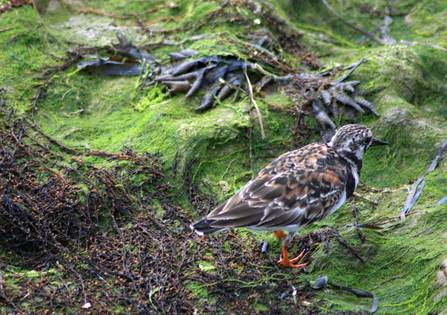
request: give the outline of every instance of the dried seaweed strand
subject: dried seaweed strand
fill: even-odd
[[[384,44],[383,41],[371,34],[361,29],[345,20],[339,15],[329,6],[325,0],[321,0],[330,11],[335,15],[342,21],[349,26],[362,34],[372,40],[373,40],[379,44],[383,45]]]
[[[447,202],[447,196],[438,201],[435,205],[435,207],[439,206],[445,202],[446,200]]]
[[[424,181],[428,174],[434,170],[442,156],[447,145],[447,139],[441,146],[438,150],[434,159],[429,167],[423,175],[415,182],[413,184],[410,191],[402,210],[400,218],[404,220],[406,216],[414,205],[419,197],[425,185],[425,181]],[[421,185],[416,193],[416,190],[421,183]]]

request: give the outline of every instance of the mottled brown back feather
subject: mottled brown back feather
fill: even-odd
[[[224,204],[210,213],[207,218],[212,219],[211,226],[216,227],[235,227],[248,226],[258,228],[270,228],[291,225],[301,226],[323,218],[338,201],[343,191],[343,187],[352,175],[348,163],[333,150],[325,144],[312,144],[300,149],[283,154],[271,163],[243,188]],[[332,199],[321,202],[316,201],[322,196],[327,198],[328,194]]]

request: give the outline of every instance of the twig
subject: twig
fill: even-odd
[[[363,263],[365,263],[365,261],[359,254],[356,249],[350,246],[347,242],[347,241],[342,238],[337,230],[334,230],[332,233],[333,235],[340,244],[344,246],[356,257]]]
[[[429,46],[433,47],[433,48],[441,50],[447,52],[447,49],[444,48],[436,45],[429,44]]]
[[[331,82],[332,83],[345,81],[343,80],[347,79],[362,63],[366,60],[364,59],[363,59],[358,62],[351,65],[343,69],[343,70],[347,70],[350,69],[350,70],[346,75],[339,79]]]
[[[134,16],[137,23],[138,24],[142,27],[143,31],[143,34],[149,31],[149,30],[142,20],[140,19],[136,13],[133,13]]]
[[[359,236],[362,243],[363,243],[366,237],[361,231],[359,227],[358,228],[359,220],[357,212],[357,209],[354,197],[351,197],[350,205],[352,209],[354,217],[355,217],[356,221],[356,222],[354,225],[355,228]]]
[[[329,6],[325,0],[322,0],[322,1],[329,10],[341,20],[346,24],[352,28],[359,32],[370,39],[373,40],[379,44],[383,45],[384,44],[382,40],[367,32],[359,28],[345,20],[340,16]]]
[[[253,97],[253,93],[252,86],[249,79],[247,72],[247,63],[245,63],[245,69],[244,73],[246,77],[248,88],[247,90],[250,100],[254,105],[256,109],[260,125],[262,139],[265,139],[265,134],[262,120],[262,116],[260,112],[259,108],[256,102]]]
[[[276,58],[274,54],[268,50],[264,48],[259,45],[244,41],[234,38],[230,36],[227,37],[232,40],[234,43],[238,43],[246,46],[250,46],[256,49],[264,52],[271,56],[271,57]]]
[[[359,193],[355,192],[354,193],[353,195],[356,197],[361,198],[373,204],[374,205],[378,205],[378,202],[375,201],[366,197]]]

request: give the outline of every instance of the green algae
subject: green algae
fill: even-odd
[[[345,250],[339,247],[331,249],[327,254],[314,255],[314,267],[313,272],[317,274],[331,274],[333,283],[349,286],[355,284],[355,288],[372,290],[380,302],[380,313],[409,314],[424,314],[427,309],[436,309],[445,304],[435,301],[430,297],[439,292],[440,288],[432,292],[433,285],[436,279],[432,275],[437,272],[439,265],[445,258],[445,251],[433,234],[418,236],[417,232],[406,225],[411,223],[406,222],[392,228],[378,231],[364,231],[367,240],[360,246],[358,238],[352,228],[345,230],[342,234],[351,245],[358,243],[357,248],[361,250],[361,255],[367,262],[361,263],[351,255],[347,254]],[[417,224],[421,229],[430,227],[435,235],[445,226],[447,217],[444,211],[432,211],[428,213],[418,215]],[[348,309],[356,304],[346,305],[346,300],[334,297],[331,302],[342,305]],[[345,272],[350,269],[350,273]]]
[[[181,157],[179,168],[183,170],[188,162],[197,157],[192,174],[195,181],[209,183],[221,201],[237,190],[274,157],[265,157],[265,147],[281,147],[290,140],[293,118],[260,105],[266,128],[266,139],[262,141],[257,124],[253,131],[251,149],[246,134],[251,123],[246,102],[228,100],[203,114],[192,111],[200,101],[200,95],[186,101],[180,96],[162,100],[159,87],[134,91],[138,78],[96,77],[79,72],[73,67],[55,77],[55,84],[34,115],[44,131],[56,139],[73,148],[118,152],[126,145],[137,151],[162,152],[169,166],[178,151]],[[378,47],[370,43],[355,48],[352,41],[360,36],[330,14],[320,2],[303,1],[292,6],[296,13],[290,18],[291,25],[310,34],[303,39],[313,48],[322,48],[322,54],[332,50],[331,55],[321,58],[326,64],[341,62],[346,65],[365,57],[369,60],[354,73],[352,80],[361,79],[369,92],[368,99],[372,101],[382,116],[377,119],[371,115],[358,118],[358,122],[372,127],[375,136],[390,143],[389,147],[373,148],[365,155],[362,181],[378,189],[407,185],[387,194],[371,194],[380,203],[376,206],[357,198],[359,213],[362,222],[367,222],[382,216],[395,216],[400,213],[408,191],[409,183],[422,175],[447,135],[447,120],[445,106],[447,62],[444,52],[427,45]],[[435,203],[447,194],[445,157],[437,169],[427,177],[426,187],[414,209],[417,213],[398,224],[379,230],[364,230],[366,241],[361,243],[353,227],[344,227],[340,234],[359,251],[366,263],[361,263],[341,246],[333,243],[326,254],[323,247],[314,254],[310,278],[325,274],[335,283],[374,292],[379,300],[379,314],[426,314],[447,308],[446,296],[441,294],[443,288],[435,283],[440,264],[446,258],[444,241],[447,222],[446,204],[434,208]],[[34,93],[35,71],[58,63],[53,55],[62,56],[70,44],[62,39],[68,30],[47,25],[28,5],[18,10],[2,13],[0,21],[0,29],[13,24],[13,29],[0,33],[2,74],[0,84],[7,89],[8,103],[22,113],[26,110]],[[400,1],[394,9],[405,12],[417,6],[409,16],[395,17],[390,29],[393,37],[410,41],[432,40],[434,44],[445,46],[445,28],[440,22],[447,11],[442,2]],[[191,25],[202,19],[218,5],[214,2],[202,2],[196,7],[183,0],[177,7],[155,13],[150,18],[154,20],[170,15],[183,16],[179,22],[184,25]],[[321,310],[359,310],[359,300],[347,294],[335,294],[333,290],[326,290],[318,296],[328,302]],[[188,48],[198,49],[203,56],[209,53],[242,55],[242,51],[227,42],[210,39],[192,43]],[[378,17],[373,28],[369,16],[358,11],[352,2],[340,1],[332,7],[370,32],[381,21]],[[346,204],[335,215],[301,232],[330,227],[352,222],[351,210]],[[108,1],[91,3],[92,8],[109,13],[147,9],[142,3],[127,4]],[[199,294],[198,304],[206,299],[211,304],[213,300],[203,283],[191,283],[190,289]],[[63,19],[53,13],[44,16],[55,26],[75,15],[61,6],[55,12],[64,12]],[[267,98],[268,102],[283,106],[290,105],[288,99],[278,93]],[[338,41],[335,46],[318,40],[320,32]],[[258,237],[265,237],[273,243],[270,251],[279,252],[280,243],[260,232]],[[173,29],[178,26],[175,21],[157,24],[158,29]],[[80,42],[89,37],[84,34],[70,38]],[[230,32],[235,29],[221,24],[217,29]],[[287,149],[270,149],[271,155],[278,155]],[[386,4],[376,0],[372,4],[383,10]],[[137,44],[150,42],[134,34]],[[106,25],[114,22],[111,18],[100,17]],[[105,38],[103,44],[115,38],[112,32]],[[368,300],[361,300],[361,308],[368,308]],[[105,160],[95,160],[99,165],[109,166]],[[404,27],[408,21],[412,27],[409,34]],[[266,310],[263,303],[256,306],[259,311]],[[244,283],[245,287],[255,287],[257,283]],[[91,112],[79,112],[79,105]],[[191,34],[178,35],[180,41]],[[309,118],[309,125],[316,126],[316,122]],[[230,186],[223,190],[222,180]],[[161,49],[158,53],[169,51],[170,47]],[[316,21],[314,25],[308,25],[309,20]],[[311,19],[318,14],[320,19]]]

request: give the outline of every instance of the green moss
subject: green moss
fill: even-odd
[[[441,1],[424,1],[423,5],[420,5],[418,9],[410,16],[410,22],[414,25],[411,30],[414,34],[418,35],[423,38],[428,38],[426,37],[434,38],[442,40],[445,35],[447,30],[445,26],[441,23],[439,19],[445,18],[446,14],[445,9],[445,3]],[[445,40],[440,43],[445,45]]]
[[[212,11],[218,8],[217,4],[212,2],[205,2],[193,3],[191,1],[188,10],[190,11],[183,18],[183,23],[190,25],[197,23],[199,20],[205,18],[207,14],[208,14]]]
[[[364,230],[366,237],[365,243],[361,244],[353,228],[345,229],[342,234],[351,245],[355,245],[360,251],[360,255],[366,260],[363,264],[351,254],[347,254],[346,249],[337,244],[326,254],[315,254],[312,273],[329,275],[329,281],[341,285],[352,286],[359,289],[372,290],[380,302],[380,312],[384,314],[423,314],[425,310],[445,304],[437,302],[427,297],[439,293],[439,287],[435,292],[431,291],[436,278],[436,272],[441,261],[445,258],[442,244],[433,234],[418,236],[416,232],[408,228],[410,222],[406,221],[404,224],[377,231]],[[434,233],[439,233],[438,229],[446,223],[447,217],[442,211],[433,211],[429,214],[422,214],[417,218],[419,226],[430,226]],[[344,309],[350,309],[357,304],[348,298],[336,296],[328,297],[326,294],[325,298]],[[346,270],[351,270],[347,274]]]
[[[391,187],[400,185],[406,183],[423,174],[430,158],[426,153],[433,149],[434,139],[427,139],[418,145],[417,150],[414,146],[415,139],[401,127],[397,127],[387,130],[385,134],[377,137],[389,143],[387,147],[372,148],[367,154],[364,159],[363,176],[368,179],[367,184],[377,187]]]
[[[17,10],[2,13],[0,21],[0,29],[7,29],[0,32],[0,65],[3,70],[0,79],[0,85],[6,89],[9,104],[10,104],[21,112],[28,108],[31,102],[30,100],[36,92],[31,86],[39,82],[33,78],[39,76],[36,71],[43,68],[45,65],[52,66],[58,63],[52,58],[53,54],[62,52],[60,43],[47,33],[46,27],[37,14],[31,7],[26,5],[20,10],[19,14]]]
[[[52,137],[73,148],[118,152],[128,145],[135,151],[162,152],[168,170],[178,151],[180,163],[177,172],[181,172],[193,158],[197,159],[192,169],[194,182],[205,184],[217,194],[217,201],[222,201],[241,187],[276,156],[289,149],[295,119],[284,111],[274,112],[259,102],[267,137],[261,138],[258,117],[251,118],[246,99],[224,101],[213,109],[200,113],[192,110],[199,105],[201,95],[186,100],[181,96],[165,99],[160,87],[136,89],[139,79],[135,77],[100,77],[88,75],[72,66],[66,72],[58,73],[34,116],[41,128]],[[287,15],[284,26],[305,32],[302,42],[318,55],[326,55],[320,59],[327,65],[338,64],[344,66],[366,57],[366,62],[356,70],[350,79],[360,79],[367,92],[366,98],[374,103],[381,116],[365,115],[351,119],[339,118],[338,124],[358,122],[372,127],[375,136],[390,143],[387,147],[372,148],[365,156],[362,177],[366,184],[378,188],[388,188],[388,193],[362,192],[380,203],[376,206],[360,198],[356,199],[360,222],[369,222],[382,216],[393,217],[399,215],[412,182],[423,174],[447,135],[447,113],[445,106],[447,64],[444,51],[422,44],[414,46],[380,46],[367,40],[359,45],[353,43],[361,36],[330,13],[320,1],[280,1],[274,11],[278,16]],[[393,221],[380,230],[363,230],[367,238],[363,244],[352,227],[346,226],[341,231],[342,236],[358,250],[366,262],[362,263],[333,241],[327,254],[323,245],[313,257],[309,279],[326,274],[333,283],[371,291],[379,298],[380,314],[425,314],[447,308],[447,302],[441,286],[435,283],[440,264],[445,258],[446,203],[438,207],[433,205],[446,195],[446,167],[444,158],[437,169],[427,177],[425,189],[413,209],[416,213],[399,223]],[[56,57],[75,47],[72,42],[94,45],[110,44],[119,29],[138,45],[148,45],[161,40],[165,34],[142,35],[134,31],[135,20],[116,18],[106,15],[148,11],[146,2],[104,1],[92,2],[89,6],[105,14],[76,14],[74,10],[53,1],[51,7],[39,2],[44,20],[29,6],[1,13],[0,28],[14,27],[0,33],[0,86],[7,88],[6,102],[23,113],[28,108],[36,91],[32,86],[43,81],[32,79],[41,75],[43,67],[61,64]],[[181,27],[198,26],[174,35],[171,40],[181,42],[194,35],[207,34],[203,39],[176,46],[166,46],[150,52],[162,58],[166,53],[185,48],[200,50],[199,55],[235,55],[245,59],[244,46],[232,43],[229,37],[251,42],[240,26],[224,22],[226,17],[219,17],[209,25],[198,25],[207,18],[209,13],[221,6],[220,2],[185,2],[141,15],[153,30],[173,30]],[[391,4],[379,0],[367,3],[373,8],[384,11],[386,6],[394,12],[405,12],[415,7],[414,11],[404,16],[394,16],[390,26],[391,36],[398,40],[429,42],[445,47],[445,3],[441,1],[402,1]],[[322,311],[367,309],[370,301],[328,289],[312,302],[324,299],[324,303],[319,305]],[[354,24],[370,32],[383,22],[383,18],[360,11],[353,1],[330,2],[337,12]],[[302,233],[353,222],[351,208],[346,205],[332,216],[306,229]],[[197,297],[196,305],[216,302],[208,285],[193,281],[187,284]],[[275,269],[268,267],[262,282],[273,285],[286,279],[296,285],[302,279],[290,270],[278,277]],[[268,103],[291,108],[291,101],[280,91],[266,97]],[[262,17],[255,16],[244,7],[235,5],[224,8],[250,18],[260,18],[263,27],[267,22]],[[271,243],[271,252],[278,256],[281,245],[270,233],[255,233]],[[235,276],[227,280],[244,289],[254,288],[259,282],[242,282]],[[265,302],[253,305],[256,310],[263,311],[276,299],[272,294],[265,294]],[[88,162],[109,167],[116,162],[89,156]],[[158,201],[152,200],[156,218],[165,214]],[[7,272],[2,275],[12,290],[19,290]],[[201,260],[202,270],[217,272],[213,264]],[[303,118],[312,129],[318,125],[310,115]],[[98,222],[105,227],[111,224],[106,216]],[[166,3],[162,1],[151,1],[151,8]],[[59,147],[51,146],[56,153],[65,154]],[[238,264],[235,271],[242,272],[244,267]],[[117,306],[115,311],[126,312],[122,306]],[[291,56],[284,52],[283,58],[290,60]],[[252,122],[251,144],[248,138]],[[241,230],[241,238],[250,234]],[[319,140],[317,136],[311,136],[312,141]],[[137,183],[142,178],[131,178]],[[228,241],[223,248],[228,250]]]

